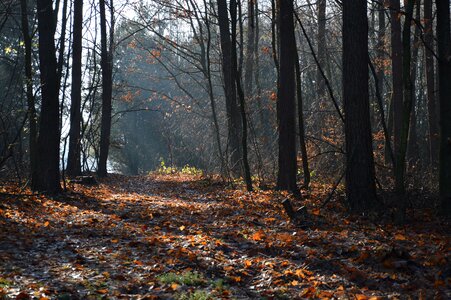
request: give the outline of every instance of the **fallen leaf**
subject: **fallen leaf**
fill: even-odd
[[[396,239],[394,240],[404,241],[408,239],[402,234],[398,233],[399,234],[395,234],[394,238]]]
[[[258,230],[260,231],[255,232],[252,237],[253,240],[255,241],[259,241],[263,240],[266,236],[264,232],[262,230]]]
[[[172,283],[171,285],[171,289],[173,290],[177,290],[178,289],[180,285],[176,283]]]

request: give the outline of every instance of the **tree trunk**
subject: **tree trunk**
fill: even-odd
[[[240,115],[237,103],[236,88],[236,83],[233,76],[232,44],[230,33],[229,21],[226,0],[217,0],[218,12],[218,20],[220,31],[220,39],[222,55],[222,67],[226,105],[228,128],[228,138],[232,172],[238,176],[242,174],[241,161],[242,154],[240,144],[240,134],[241,130],[240,123]]]
[[[433,35],[432,4],[432,0],[425,0],[424,5],[424,21],[425,19],[424,29],[425,62],[426,66],[426,77],[428,112],[429,136],[429,141],[430,161],[432,167],[437,167],[438,163],[439,145],[439,135],[437,109],[437,99],[435,91],[434,65],[433,52],[434,47],[433,40],[434,39]]]
[[[385,75],[385,61],[386,57],[385,52],[385,42],[386,30],[385,26],[386,22],[385,13],[385,4],[387,0],[384,0],[378,4],[378,17],[377,48],[377,74],[379,95],[382,97],[382,103],[386,102],[385,101],[384,87]],[[393,163],[392,158],[393,153],[390,153],[392,148],[386,141],[384,148],[384,158],[386,164]],[[386,108],[387,116],[384,116],[385,119],[389,119],[390,108]],[[387,133],[391,134],[389,129]],[[390,142],[390,139],[387,140]],[[384,108],[384,106],[381,107]]]
[[[25,49],[25,71],[26,89],[26,93],[28,109],[29,131],[29,142],[30,164],[30,173],[32,174],[37,172],[37,160],[36,156],[37,138],[37,128],[35,102],[35,98],[33,92],[32,58],[32,40],[29,31],[27,0],[21,0],[21,23]]]
[[[400,0],[390,0],[391,30],[391,42],[392,76],[392,96],[393,118],[394,149],[395,155],[399,153],[400,147],[402,127],[403,95],[403,85],[402,72],[403,68],[402,51],[403,50],[401,37],[400,6]]]
[[[301,77],[301,73],[299,60],[299,56],[297,50],[295,52],[295,65],[296,87],[297,104],[298,120],[299,140],[300,144],[300,148],[302,160],[303,174],[304,180],[303,187],[307,189],[309,188],[310,179],[310,173],[306,146],[305,135],[305,128],[303,108],[302,85]]]
[[[412,56],[411,69],[410,73],[412,85],[412,107],[411,112],[410,127],[408,139],[408,147],[407,151],[408,159],[409,163],[414,164],[419,161],[419,148],[417,126],[417,112],[416,103],[419,103],[416,98],[417,93],[416,90],[416,85],[418,64],[419,48],[419,40],[420,30],[419,26],[415,26],[415,30],[414,34]],[[416,9],[415,18],[420,21],[421,16],[421,0],[417,0],[416,2],[415,11]]]
[[[205,41],[206,45],[204,45],[202,34],[199,38],[203,40],[200,42],[201,48],[201,62],[204,74],[205,79],[207,82],[210,105],[212,112],[212,117],[214,128],[214,133],[217,146],[218,150],[218,155],[220,160],[221,172],[222,175],[226,175],[226,170],[225,161],[222,149],[221,143],[220,132],[215,99],[214,94],[213,84],[211,76],[211,43],[212,41],[211,37],[210,18],[209,20],[208,10],[205,10],[205,15],[203,19],[205,23],[206,30],[207,36]],[[209,3],[205,0],[203,0],[204,7],[208,7]],[[199,22],[199,28],[201,28],[201,24]]]
[[[238,65],[237,50],[236,32],[237,18],[237,5],[236,0],[230,0],[231,25],[231,29],[232,59],[233,70],[232,68],[232,77],[234,78],[236,85],[240,104],[241,126],[242,130],[241,135],[242,159],[243,163],[244,175],[246,186],[248,191],[253,191],[250,169],[248,161],[247,142],[247,120],[245,106],[245,98],[241,83],[240,69]]]
[[[73,40],[72,75],[71,98],[70,120],[69,147],[67,169],[67,174],[71,176],[76,176],[81,175],[81,169],[80,156],[81,142],[80,131],[82,118],[81,117],[81,97],[82,75],[82,40],[83,18],[83,0],[74,0],[74,12],[73,35]]]
[[[105,0],[100,0],[100,17],[101,39],[101,56],[102,78],[102,109],[101,126],[100,149],[98,171],[98,175],[102,177],[107,176],[107,164],[110,141],[112,104],[112,53],[108,51],[107,40],[106,15],[105,8]],[[111,5],[111,14],[113,14],[113,8]],[[110,39],[114,38],[110,35]]]
[[[367,5],[366,1],[343,0],[343,94],[345,117],[346,159],[346,192],[350,210],[359,213],[364,213],[373,210],[377,207],[375,180],[375,174],[371,130],[369,107],[368,64],[368,32]]]
[[[244,79],[245,85],[245,91],[247,98],[251,98],[252,91],[253,71],[254,57],[255,49],[254,51],[255,43],[254,45],[255,40],[254,35],[255,37],[255,21],[254,0],[248,0],[248,11],[247,44],[245,71]]]
[[[60,142],[59,129],[59,110],[56,53],[54,39],[54,14],[51,0],[38,0],[37,3],[39,40],[39,52],[41,91],[42,98],[40,122],[39,123],[39,134],[37,142],[36,165],[36,171],[32,175],[32,190],[40,192],[57,193],[61,190],[60,182],[59,161],[59,146]]]
[[[279,31],[280,61],[277,107],[279,126],[279,150],[278,167],[277,188],[283,190],[288,190],[298,194],[298,189],[296,183],[297,168],[296,153],[296,140],[295,129],[296,125],[295,110],[295,55],[296,49],[293,18],[294,14],[293,4],[293,0],[278,0],[279,7],[278,22]]]
[[[279,85],[280,75],[280,71],[278,55],[278,47],[279,43],[278,45],[277,34],[277,28],[276,28],[278,24],[277,17],[278,19],[277,12],[277,6],[275,0],[271,0],[271,40],[272,56],[276,70],[277,86]]]
[[[400,138],[397,150],[395,152],[395,189],[398,199],[397,198],[398,203],[397,222],[403,223],[405,218],[405,213],[407,205],[405,194],[405,161],[409,131],[410,119],[412,108],[413,90],[411,76],[411,26],[413,11],[415,0],[407,0],[406,7],[405,17],[402,35],[402,43],[403,47],[402,64],[403,101],[402,106],[402,114],[397,116],[395,110],[395,125],[398,118],[401,118],[401,127]]]
[[[326,0],[318,0],[317,5],[318,30],[317,35],[317,50],[318,64],[324,69],[326,58]],[[315,120],[318,120],[317,125],[315,129],[319,129],[323,133],[327,132],[326,124],[325,120],[326,120],[327,113],[326,112],[330,106],[327,100],[327,96],[325,82],[324,78],[320,70],[317,66],[316,77],[316,90],[318,98],[318,105],[320,113]]]
[[[437,12],[437,35],[439,60],[438,64],[439,72],[439,88],[440,110],[440,170],[439,174],[441,209],[441,213],[451,218],[451,116],[451,53],[450,20],[450,13],[449,9],[450,5],[450,0],[436,0]]]

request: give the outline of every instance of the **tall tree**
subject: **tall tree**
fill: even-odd
[[[244,80],[245,84],[245,93],[249,99],[252,92],[252,88],[254,65],[255,43],[255,32],[256,28],[255,23],[255,6],[254,2],[257,0],[247,0],[248,6],[247,12],[248,11],[247,41],[247,45],[246,58]]]
[[[277,188],[283,190],[288,190],[298,194],[298,189],[296,183],[297,166],[296,155],[296,126],[295,83],[295,69],[296,47],[294,28],[294,9],[292,0],[278,0],[278,14],[279,44],[280,49],[279,54],[279,77],[277,97],[277,109],[279,128],[279,139],[278,146],[279,150],[278,165]]]
[[[426,80],[428,111],[429,137],[429,147],[431,166],[437,166],[439,150],[439,134],[437,110],[437,99],[435,91],[434,65],[433,52],[434,46],[433,39],[434,39],[432,11],[432,0],[424,0],[424,18],[425,22],[424,29],[425,60],[426,70]]]
[[[400,147],[402,126],[403,88],[402,69],[403,71],[402,52],[401,23],[400,16],[401,18],[400,7],[400,0],[390,0],[391,42],[392,79],[392,94],[389,123],[393,125],[394,147],[394,152],[398,154]]]
[[[29,30],[28,11],[27,4],[27,0],[21,0],[21,20],[22,32],[24,40],[25,52],[25,71],[26,89],[26,93],[28,109],[29,131],[29,142],[30,164],[31,174],[36,173],[37,171],[37,161],[36,157],[37,139],[37,124],[36,119],[35,98],[33,92],[32,60],[32,39]]]
[[[371,130],[369,107],[368,66],[368,34],[367,1],[343,0],[343,94],[345,117],[346,157],[346,194],[351,211],[361,213],[375,209],[377,205],[375,181],[375,174]]]
[[[443,214],[449,217],[451,216],[451,116],[451,52],[450,9],[450,0],[436,0],[437,12],[437,37],[439,57],[438,65],[439,71],[439,88],[440,110],[440,170],[439,174],[441,209]]]
[[[233,70],[234,68],[232,52],[233,51],[230,30],[230,24],[228,16],[227,1],[225,0],[218,0],[217,3],[218,9],[217,13],[220,32],[220,40],[222,56],[222,68],[226,105],[228,128],[228,137],[232,171],[237,175],[242,174],[241,161],[242,154],[240,144],[240,134],[241,130],[240,115],[237,102],[236,83]]]
[[[301,72],[298,52],[296,49],[295,54],[296,54],[295,59],[295,65],[296,87],[297,108],[298,120],[299,142],[301,155],[302,159],[303,175],[304,178],[303,187],[308,189],[311,179],[309,167],[308,156],[306,145],[305,136],[305,128],[303,106],[302,87]]]
[[[400,115],[397,115],[395,109],[395,125],[398,119],[401,120],[400,124],[401,126],[399,134],[398,148],[395,147],[395,191],[397,195],[398,206],[397,217],[397,222],[403,222],[405,217],[406,204],[405,193],[405,162],[409,132],[410,122],[413,100],[413,88],[411,76],[411,25],[415,0],[407,0],[405,3],[405,17],[402,34],[402,44],[403,48],[402,55],[402,79],[403,95],[402,110]]]
[[[417,101],[415,95],[421,95],[416,92],[416,87],[417,75],[419,66],[418,62],[419,52],[419,45],[420,27],[415,25],[414,37],[412,43],[412,53],[410,77],[411,77],[412,87],[411,91],[412,97],[412,105],[410,123],[410,127],[409,131],[408,140],[407,153],[408,161],[414,163],[419,160],[419,151],[417,123],[417,118],[418,110],[416,106]],[[415,19],[420,21],[421,15],[421,0],[416,0],[415,11]]]
[[[81,146],[80,134],[81,122],[81,97],[82,75],[82,40],[83,18],[83,0],[74,0],[74,21],[73,26],[72,73],[71,99],[70,120],[69,145],[67,168],[67,174],[74,176],[81,174],[80,152]]]
[[[317,51],[318,63],[324,70],[326,59],[326,49],[327,51],[326,42],[326,0],[317,0],[317,17],[318,21],[317,44]],[[320,108],[319,111],[326,111],[328,106],[325,80],[318,65],[316,73],[316,92],[318,96],[318,104]],[[321,132],[325,132],[324,131],[326,124],[324,116],[326,115],[322,113],[316,120],[320,121],[318,125]]]
[[[237,39],[236,35],[237,29],[237,4],[236,0],[231,0],[230,3],[231,25],[231,33],[232,55],[232,76],[236,84],[237,91],[240,105],[241,127],[242,130],[241,135],[242,163],[246,185],[248,192],[253,190],[249,163],[248,160],[247,137],[247,119],[245,105],[245,98],[244,93],[241,82],[241,75],[240,69],[242,69],[238,66],[237,47]]]
[[[100,17],[101,39],[101,57],[102,79],[102,107],[101,128],[100,147],[98,171],[98,175],[103,177],[107,175],[107,164],[110,142],[111,124],[112,102],[112,55],[113,35],[111,34],[114,26],[112,21],[110,25],[110,47],[108,47],[107,38],[107,33],[105,0],[100,0]],[[110,7],[111,18],[113,21],[113,1],[111,0]]]
[[[385,9],[384,5],[386,0],[384,0],[378,4],[378,20],[377,43],[377,63],[378,61],[377,75],[379,86],[378,85],[380,95],[384,95],[384,85],[385,75],[384,71],[385,49],[385,38],[386,34],[385,21]]]
[[[39,133],[37,143],[36,164],[36,171],[32,173],[32,189],[39,192],[58,193],[61,189],[60,183],[59,162],[59,146],[60,142],[59,129],[59,103],[58,99],[57,66],[54,38],[54,13],[52,5],[53,0],[37,0],[38,23],[39,43],[39,63],[42,101],[39,125]]]

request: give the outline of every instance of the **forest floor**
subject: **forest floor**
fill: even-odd
[[[132,177],[112,175],[95,186],[69,184],[67,193],[54,197],[34,195],[11,184],[0,185],[0,299],[165,299],[436,299],[451,299],[451,235],[449,223],[436,220],[430,212],[418,214],[405,226],[394,226],[389,223],[375,224],[368,220],[349,217],[339,200],[335,199],[322,210],[317,209],[329,191],[323,186],[315,184],[303,200],[292,200],[295,207],[306,205],[310,220],[301,226],[290,222],[279,202],[288,196],[282,192],[262,191],[248,193],[243,190],[229,188],[214,180],[192,175],[173,174]]]

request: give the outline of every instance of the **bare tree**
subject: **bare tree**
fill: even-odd
[[[369,107],[368,66],[368,32],[367,5],[366,1],[343,0],[343,93],[345,116],[346,156],[346,193],[349,206],[352,212],[364,213],[373,210],[377,207],[375,179],[375,174],[373,154]]]
[[[39,43],[39,60],[42,101],[39,128],[39,134],[37,142],[37,166],[36,170],[32,175],[32,189],[39,192],[58,193],[61,189],[60,183],[59,162],[59,144],[60,140],[59,131],[59,110],[57,72],[57,65],[54,38],[54,13],[51,0],[37,0],[38,21]]]
[[[438,69],[439,67],[439,88],[440,110],[440,180],[439,178],[440,188],[441,210],[443,214],[449,217],[451,216],[451,117],[450,119],[451,111],[451,47],[450,14],[450,0],[436,0],[437,12],[437,38],[439,54]]]
[[[81,101],[82,73],[82,40],[83,18],[83,0],[74,0],[74,21],[73,25],[72,68],[71,103],[70,118],[69,147],[67,167],[67,174],[74,176],[81,174],[81,164],[80,160],[81,150],[81,137],[80,133],[81,127]]]
[[[112,52],[113,38],[114,22],[110,22],[110,43],[108,48],[107,35],[107,28],[106,19],[105,0],[100,0],[100,17],[101,39],[101,56],[102,78],[102,117],[101,126],[100,149],[98,168],[98,175],[102,177],[107,176],[107,163],[110,143],[111,125],[112,103]],[[111,0],[110,5],[111,21],[113,21],[113,0]]]
[[[279,77],[277,99],[277,110],[279,125],[279,152],[278,165],[277,188],[283,190],[288,190],[294,193],[299,193],[296,182],[297,169],[296,152],[296,125],[295,84],[295,70],[296,44],[294,30],[294,9],[292,0],[278,0],[278,23],[280,48],[279,57]]]

